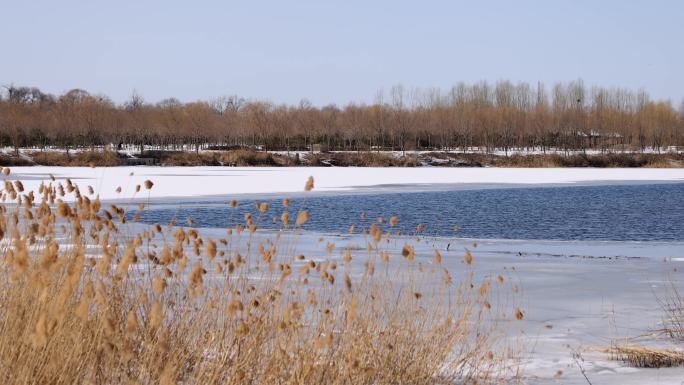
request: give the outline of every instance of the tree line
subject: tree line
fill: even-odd
[[[304,100],[297,105],[284,105],[232,96],[187,103],[171,98],[150,104],[135,92],[125,103],[117,104],[105,95],[94,95],[78,88],[57,96],[30,87],[4,86],[0,99],[0,145],[15,148],[32,147],[39,148],[56,147],[64,149],[85,148],[95,149],[110,144],[119,147],[134,145],[142,151],[147,147],[174,149],[216,149],[250,146],[267,150],[308,150],[314,148],[351,151],[412,150],[462,151],[474,148],[483,151],[521,149],[576,151],[590,149],[606,151],[640,151],[684,146],[684,103],[677,108],[670,101],[652,100],[646,92],[617,88],[587,87],[579,80],[546,87],[542,84],[499,82],[460,83],[448,90],[434,89],[407,89],[401,86],[392,87],[387,93],[379,91],[373,103],[317,107]]]

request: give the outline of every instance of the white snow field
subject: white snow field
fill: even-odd
[[[314,176],[316,192],[383,191],[397,189],[467,188],[477,185],[519,185],[616,183],[633,182],[684,182],[684,169],[640,169],[543,168],[351,168],[278,167],[274,168],[250,167],[159,167],[149,166],[100,168],[31,166],[27,167],[13,167],[10,179],[22,180],[27,190],[36,189],[42,181],[48,181],[50,174],[59,179],[70,178],[80,186],[83,192],[89,184],[100,194],[101,199],[129,199],[135,195],[135,187],[148,179],[154,182],[154,187],[149,193],[149,198],[169,198],[245,194],[282,193],[294,193],[301,192],[307,177]],[[143,189],[137,196],[148,198],[148,192]],[[119,186],[124,190],[120,194],[115,191]]]

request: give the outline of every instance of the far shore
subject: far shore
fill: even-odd
[[[239,147],[228,149],[214,149],[210,146],[197,150],[154,147],[144,149],[129,147],[118,148],[108,145],[89,148],[72,148],[68,150],[54,147],[40,148],[0,148],[0,166],[93,166],[102,167],[125,166],[173,166],[178,167],[203,166],[266,167],[431,167],[454,168],[511,167],[534,168],[621,168],[684,168],[684,154],[679,148],[649,148],[638,150],[602,149],[546,149],[534,148],[504,149],[486,149],[476,148],[468,149],[408,151],[378,150],[351,151],[265,150],[260,147]]]

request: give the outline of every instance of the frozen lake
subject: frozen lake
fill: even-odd
[[[330,194],[307,196],[298,195],[290,199],[290,208],[283,207],[282,199],[271,196],[264,199],[250,197],[239,200],[237,208],[229,208],[225,198],[187,198],[152,204],[141,217],[144,222],[165,224],[175,218],[179,224],[191,219],[196,227],[231,227],[244,222],[244,214],[248,212],[259,218],[258,227],[264,229],[278,229],[281,225],[278,219],[284,210],[294,217],[300,208],[307,209],[310,218],[302,229],[318,232],[333,233],[345,232],[353,224],[359,231],[373,223],[390,230],[388,219],[395,214],[400,220],[392,230],[407,234],[415,233],[417,226],[423,224],[427,235],[462,238],[618,241],[684,241],[684,183],[535,187],[438,190],[438,191]],[[254,202],[269,202],[270,210],[259,217]],[[384,218],[384,223],[378,223],[378,218]]]
[[[471,186],[467,189],[427,188],[420,191],[402,192],[395,189],[314,194],[293,194],[288,208],[283,207],[282,198],[291,194],[239,195],[237,208],[228,208],[228,197],[175,198],[152,202],[143,216],[143,222],[164,223],[174,218],[181,224],[191,217],[195,226],[218,238],[225,234],[224,228],[244,222],[244,214],[249,212],[258,220],[261,237],[272,237],[280,226],[271,219],[287,209],[293,219],[301,208],[308,210],[310,219],[302,228],[307,231],[299,235],[296,252],[311,256],[321,255],[329,241],[336,245],[333,255],[339,255],[345,246],[362,249],[367,237],[357,234],[374,223],[389,231],[389,217],[397,215],[399,220],[393,231],[399,229],[405,235],[384,246],[398,254],[405,241],[416,245],[416,262],[429,265],[434,248],[442,251],[445,266],[456,272],[463,271],[462,255],[466,248],[473,251],[476,278],[503,273],[520,284],[521,292],[517,300],[525,311],[525,321],[511,325],[508,336],[522,343],[525,382],[533,384],[585,384],[585,380],[572,358],[573,352],[579,352],[584,359],[583,367],[594,382],[616,384],[641,384],[646,383],[679,384],[684,373],[680,368],[654,370],[630,368],[603,352],[614,340],[646,335],[662,327],[662,314],[656,299],[664,294],[670,279],[679,280],[684,261],[684,185],[677,182],[659,183],[623,183],[576,186]],[[420,222],[427,226],[419,241],[411,236]],[[269,202],[269,210],[260,216],[255,202]],[[352,272],[360,276],[365,266],[360,262],[352,265]],[[638,342],[660,346],[664,341],[645,339]],[[351,224],[356,226],[355,235],[345,234]]]

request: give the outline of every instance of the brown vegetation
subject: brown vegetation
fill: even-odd
[[[615,346],[610,351],[613,359],[623,361],[633,367],[646,368],[657,368],[679,366],[684,366],[684,352],[667,349],[648,348],[641,346]]]
[[[36,163],[28,158],[20,156],[12,155],[0,154],[0,166],[32,166]]]
[[[296,252],[297,236],[284,212],[281,233],[263,237],[256,231],[264,216],[270,215],[268,205],[259,204],[257,212],[245,214],[245,224],[227,230],[222,238],[210,239],[192,228],[141,224],[127,225],[125,210],[115,205],[103,206],[90,186],[85,192],[69,180],[61,183],[52,179],[43,183],[38,191],[25,191],[21,183],[5,180],[0,211],[0,378],[3,384],[163,384],[413,384],[490,383],[507,374],[510,353],[499,339],[502,320],[514,313],[494,300],[506,284],[486,277],[477,279],[468,264],[460,274],[446,270],[438,259],[414,260],[413,246],[405,256],[393,255],[385,246],[391,234],[375,224],[363,233],[368,247],[359,253],[330,244],[317,256],[304,256]],[[294,227],[309,219],[305,211],[299,211]],[[356,259],[364,272],[352,271],[351,262]],[[141,203],[131,217],[137,219],[146,205]],[[152,181],[144,181],[146,191],[155,187]],[[312,178],[306,184],[306,191],[315,187]],[[435,283],[421,287],[418,282]],[[62,202],[73,198],[73,205]]]
[[[570,155],[552,154],[544,155],[521,155],[503,156],[478,154],[429,153],[424,156],[446,162],[432,163],[432,165],[458,167],[480,167],[484,166],[497,167],[535,167],[539,168],[550,167],[594,167],[598,168],[615,167],[624,167],[628,168],[639,167],[665,168],[672,167],[684,167],[684,155],[680,154],[624,154],[620,153],[589,155],[580,154]],[[429,163],[429,159],[424,159]]]
[[[320,153],[308,154],[306,157],[306,164],[312,166],[331,166],[346,167],[350,166],[361,167],[415,167],[419,165],[418,156],[412,155],[396,157],[391,154],[372,152],[356,152],[332,153],[328,152],[326,153]]]
[[[142,152],[147,145],[172,150],[228,149],[245,146],[267,150],[311,150],[315,148],[352,151],[399,150],[466,150],[475,147],[481,151],[523,149],[578,151],[589,149],[604,151],[642,151],[648,147],[660,151],[670,146],[684,147],[684,111],[675,107],[668,101],[652,101],[644,91],[634,92],[622,89],[588,88],[580,81],[554,85],[550,91],[542,85],[502,81],[495,84],[484,82],[471,85],[459,84],[448,90],[409,90],[394,86],[388,96],[380,95],[373,104],[315,107],[304,101],[295,107],[258,101],[248,101],[234,96],[184,104],[172,98],[151,105],[135,93],[124,105],[117,105],[106,97],[75,89],[59,96],[46,94],[35,88],[8,86],[6,94],[0,98],[0,145],[15,148],[57,146],[67,150],[114,144],[114,150],[127,145],[136,146]]]
[[[611,153],[592,155],[577,154],[573,155],[550,154],[544,155],[516,155],[506,156],[490,154],[471,154],[436,152],[408,154],[401,156],[387,152],[329,152],[305,153],[301,156],[280,154],[250,149],[237,149],[228,151],[206,151],[198,152],[176,151],[145,151],[142,155],[143,160],[151,160],[151,164],[165,166],[257,166],[268,167],[291,166],[342,167],[415,167],[424,165],[444,167],[534,167],[538,168],[551,167],[631,167],[676,168],[684,167],[684,154],[667,154]],[[114,152],[96,150],[67,154],[63,152],[47,151],[34,152],[17,156],[0,154],[0,166],[29,166],[33,165],[60,166],[100,167],[125,165],[137,160]]]
[[[169,151],[145,152],[142,156],[154,158],[160,165],[167,166],[277,166],[294,165],[293,161],[289,159],[269,153],[257,151],[250,149],[238,149],[238,150],[214,152],[199,152]]]
[[[83,166],[98,167],[117,166],[125,164],[121,156],[114,152],[110,151],[87,151],[74,154],[68,154],[61,152],[55,152],[46,151],[42,152],[35,152],[30,154],[30,159],[38,165],[61,166]]]

